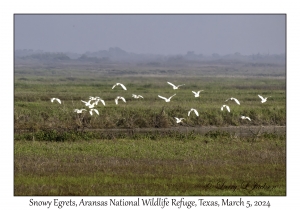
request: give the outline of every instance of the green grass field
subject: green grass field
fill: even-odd
[[[139,133],[132,135],[117,135],[113,137],[93,132],[92,129],[117,129],[188,127],[221,126],[286,126],[286,79],[263,77],[245,77],[153,76],[120,76],[100,77],[90,72],[85,75],[76,75],[72,77],[63,74],[57,75],[46,75],[42,74],[26,74],[24,70],[15,72],[14,96],[14,195],[115,195],[222,195],[286,195],[286,135],[266,133],[256,137],[239,137],[220,132],[212,135],[203,135],[192,133],[170,133],[166,135]],[[81,114],[74,113],[74,109],[86,108],[81,100],[87,101],[90,96],[99,96],[107,103],[104,107],[100,102],[97,108],[100,114],[91,116],[88,112]],[[127,102],[116,105],[114,100],[117,95],[125,97]],[[198,110],[199,116],[186,116],[191,107]],[[177,84],[186,84],[177,90],[173,90],[167,81]],[[258,95],[271,96],[265,104],[260,103]],[[125,91],[119,87],[111,88],[117,82],[123,83],[129,89]],[[231,113],[219,110],[223,104],[230,105]],[[169,103],[164,102],[158,95],[169,97],[176,93]],[[53,96],[62,99],[62,104],[49,102]],[[232,96],[240,100],[241,106],[232,101],[224,101]],[[183,124],[176,124],[174,117],[185,117]],[[192,91],[203,90],[198,99],[194,97]],[[144,95],[144,99],[133,99],[132,94]],[[241,115],[249,116],[253,121],[239,119]]]
[[[156,196],[161,195],[170,196],[175,195],[179,196],[200,195],[286,195],[286,169],[285,136],[279,136],[270,138],[262,137],[255,142],[248,142],[247,138],[237,139],[223,137],[211,138],[197,135],[193,137],[179,139],[166,137],[161,139],[153,140],[143,137],[136,139],[97,140],[68,142],[22,141],[16,141],[14,159],[15,176],[14,187],[15,195],[104,195],[109,196],[126,195],[145,196],[149,195]]]

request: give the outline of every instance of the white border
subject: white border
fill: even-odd
[[[1,139],[1,177],[0,206],[4,209],[30,209],[29,204],[30,197],[14,197],[13,194],[13,84],[13,14],[18,13],[147,13],[151,14],[158,13],[221,13],[235,13],[239,14],[246,13],[274,13],[287,14],[287,99],[290,96],[294,97],[292,103],[287,102],[287,159],[288,163],[287,168],[287,196],[279,197],[244,197],[242,198],[254,201],[260,198],[264,200],[270,200],[272,204],[271,209],[279,209],[299,206],[297,193],[300,187],[297,178],[299,177],[298,160],[297,156],[299,149],[299,140],[297,133],[298,122],[294,121],[297,110],[297,101],[298,89],[296,85],[299,68],[299,55],[296,50],[299,49],[299,13],[296,8],[298,8],[296,3],[284,1],[261,1],[255,0],[243,2],[237,0],[233,1],[176,1],[119,1],[64,1],[55,0],[49,1],[10,1],[4,0],[1,5],[1,16],[0,20],[1,24],[1,69],[2,73],[1,82],[1,89],[2,103],[2,110],[5,110],[1,120],[1,130],[4,134]],[[210,200],[219,200],[224,197],[201,197]],[[64,200],[73,199],[79,200],[79,197],[60,197],[60,199],[64,198]],[[42,200],[53,199],[53,197],[43,197]],[[103,199],[96,196],[95,199]],[[127,200],[134,199],[134,197],[130,198]],[[128,209],[132,207],[124,207]],[[75,209],[82,209],[78,207]]]

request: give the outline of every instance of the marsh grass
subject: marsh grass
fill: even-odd
[[[129,138],[110,140],[98,140],[69,142],[21,141],[15,141],[14,160],[15,175],[14,188],[14,195],[141,195],[249,195],[286,195],[286,171],[285,136],[269,136],[261,137],[255,142],[250,142],[245,138],[234,139],[223,134],[206,136],[198,135],[180,137],[169,137],[150,139],[141,136],[134,139]],[[255,183],[266,184],[272,189],[253,189]],[[242,189],[242,183],[249,183],[249,187]],[[235,185],[236,189],[225,189],[229,185]],[[226,183],[222,188],[221,183]]]
[[[284,79],[261,77],[240,78],[212,76],[190,76],[183,70],[160,69],[135,71],[132,73],[130,69],[122,70],[89,70],[87,65],[86,70],[58,69],[45,69],[37,67],[15,71],[14,94],[14,195],[82,195],[170,195],[277,195],[286,196],[286,136],[272,133],[265,133],[255,137],[235,137],[226,132],[216,131],[202,135],[191,132],[176,132],[164,133],[156,132],[127,135],[120,133],[104,133],[91,131],[92,129],[133,128],[154,128],[216,126],[239,126],[286,125],[286,84]],[[106,107],[101,104],[97,108],[100,114],[91,116],[87,113],[79,115],[72,111],[76,108],[85,108],[81,100],[88,100],[89,96],[99,96],[106,101]],[[219,109],[229,97],[236,97],[242,102],[240,106],[231,101],[226,102],[231,107],[231,113],[223,112]],[[129,90],[111,89],[114,82],[123,82]],[[128,103],[115,105],[114,98],[119,95],[125,97]],[[167,81],[177,84],[186,84],[180,89],[175,91],[168,85]],[[156,95],[169,96],[178,94],[167,104]],[[201,116],[186,116],[190,108],[196,108]],[[261,104],[257,95],[271,96],[266,104]],[[187,118],[181,125],[175,123],[174,116]],[[62,99],[62,105],[50,102],[51,96]],[[136,100],[131,97],[132,93],[144,95],[144,99]],[[252,120],[251,122],[239,120],[240,115],[248,115]],[[202,90],[200,98],[194,98],[192,91]],[[131,73],[124,77],[124,72]],[[258,185],[270,187],[254,187]],[[214,75],[214,71],[207,74]],[[194,68],[194,72],[200,71]]]
[[[14,113],[15,129],[24,130],[54,129],[58,128],[73,129],[94,128],[142,128],[153,127],[166,128],[172,126],[177,126],[174,117],[185,117],[187,126],[238,126],[250,123],[240,120],[240,115],[247,115],[252,119],[251,125],[285,125],[286,119],[286,107],[285,80],[262,78],[249,79],[245,78],[178,78],[174,79],[166,78],[128,78],[99,78],[99,81],[84,79],[74,81],[58,79],[43,79],[43,82],[36,80],[21,80],[15,77]],[[101,103],[96,107],[101,114],[90,116],[88,111],[80,116],[72,111],[76,108],[86,108],[81,100],[87,101],[90,96],[100,96],[106,103],[105,107]],[[121,81],[127,86],[128,92],[119,88],[111,89],[113,83]],[[119,95],[125,97],[128,102],[116,105],[113,100]],[[174,83],[186,85],[175,91],[167,83],[168,79]],[[196,108],[200,114],[198,118],[194,116],[187,117],[187,113],[192,108]],[[261,104],[257,95],[271,96],[266,103]],[[50,102],[50,97],[59,97],[62,101],[62,105]],[[168,104],[157,95],[168,97],[177,93]],[[231,113],[219,110],[224,103],[230,106]],[[203,89],[200,98],[195,98],[191,91]],[[241,102],[240,106],[231,101],[224,101],[231,97],[236,97]],[[132,99],[132,93],[144,95],[144,99]]]

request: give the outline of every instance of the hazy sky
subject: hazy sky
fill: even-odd
[[[166,54],[184,54],[188,51],[193,51],[197,54],[207,54],[218,53],[222,55],[238,52],[244,55],[249,55],[259,53],[263,54],[265,53],[276,54],[285,53],[286,49],[286,16],[282,14],[272,15],[208,15],[202,14],[147,15],[143,14],[137,15],[120,14],[70,15],[28,15],[14,14],[14,39],[15,49],[28,49],[41,50],[53,52],[72,52],[83,53],[87,51],[92,51],[107,50],[111,47],[118,47],[128,52],[141,53]]]

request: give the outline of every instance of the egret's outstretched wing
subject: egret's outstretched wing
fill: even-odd
[[[100,100],[105,107],[105,101],[101,99]]]
[[[199,115],[199,114],[197,110],[195,109],[193,110],[198,117]]]
[[[239,105],[240,105],[240,102],[235,98],[231,98]]]
[[[226,107],[228,111],[229,113],[230,111],[230,110],[229,106],[226,106]]]
[[[176,95],[175,93],[174,96],[173,94],[170,98],[169,96],[169,100]]]
[[[192,91],[195,95],[198,95],[199,94],[199,90],[198,92]]]
[[[158,95],[158,97],[163,99],[166,100],[168,99],[162,96]]]
[[[166,82],[170,85],[174,87],[172,88],[176,87],[175,88],[177,87],[173,84],[169,82]]]
[[[262,100],[264,100],[264,98],[260,95],[257,96]]]
[[[99,113],[97,109],[93,109],[93,111],[95,111],[99,116]]]
[[[123,84],[119,83],[119,84],[124,90],[128,90],[127,89]]]
[[[84,104],[85,103],[86,106],[91,106],[93,104],[89,103],[92,101],[90,99],[88,102],[81,100]]]
[[[114,89],[117,84],[116,84],[114,85],[113,85],[112,89]]]
[[[120,97],[120,99],[122,99],[126,104],[126,101],[124,97]]]

